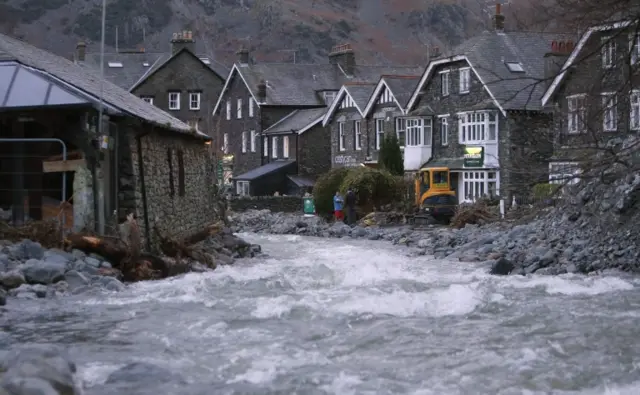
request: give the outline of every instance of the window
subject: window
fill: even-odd
[[[463,187],[463,200],[467,202],[474,201],[479,198],[486,196],[496,197],[499,193],[497,186],[497,172],[493,171],[466,171],[462,173]]]
[[[240,196],[249,196],[250,192],[249,191],[249,181],[237,181],[236,184],[236,193]]]
[[[186,192],[185,185],[185,179],[184,158],[183,151],[178,149],[177,153],[178,165],[178,190],[179,196],[185,196]]]
[[[396,118],[396,134],[400,147],[404,147],[405,143],[406,133],[406,119],[404,118]]]
[[[173,170],[173,160],[172,149],[168,147],[167,152],[167,160],[169,176],[169,192],[171,197],[174,197],[175,195],[174,175]]]
[[[629,47],[630,57],[630,63],[633,65],[637,64],[640,59],[640,33],[632,33],[630,36],[630,43]]]
[[[229,138],[228,133],[224,133],[223,138],[223,152],[226,154],[230,153],[229,152]]]
[[[449,95],[450,75],[450,71],[448,70],[440,73],[441,81],[441,92],[443,96],[447,96]]]
[[[279,137],[275,136],[273,137],[272,138],[272,158],[277,159],[278,157],[278,138]]]
[[[585,131],[586,108],[585,105],[585,95],[576,95],[567,97],[568,111],[567,130],[569,134],[581,133]]]
[[[256,152],[256,134],[255,130],[252,130],[250,133],[250,142],[251,152]]]
[[[524,72],[524,69],[521,63],[517,62],[507,62],[506,65],[510,72]]]
[[[459,79],[460,77],[459,86],[459,92],[462,93],[468,93],[470,89],[470,76],[471,78],[470,68],[461,68],[459,71]]]
[[[431,146],[432,138],[432,120],[429,118],[425,119],[421,118],[406,118],[406,131],[407,137],[406,146]]]
[[[238,99],[237,100],[237,119],[241,119],[242,117],[242,99],[240,98]]]
[[[484,111],[480,112],[459,113],[459,140],[461,144],[478,143],[483,143],[487,141],[496,141],[497,137],[498,123],[498,115],[496,111]]]
[[[604,68],[608,68],[612,67],[614,63],[615,53],[615,44],[614,37],[606,36],[601,39],[602,46],[601,50],[602,54],[602,64]]]
[[[617,98],[615,93],[602,94],[603,116],[603,131],[616,131],[617,127]]]
[[[441,144],[443,146],[447,146],[448,144],[448,117],[444,116],[440,118]]]
[[[331,104],[335,98],[336,92],[332,91],[328,91],[324,92],[324,99],[325,103],[327,106],[331,105]]]
[[[289,136],[283,136],[283,158],[289,158]]]
[[[338,123],[339,127],[339,151],[344,151],[346,150],[345,143],[345,137],[344,122],[340,122]]]
[[[153,105],[153,103],[154,101],[152,96],[142,96],[141,99],[148,103]]]
[[[246,153],[247,151],[247,132],[242,132],[242,153]]]
[[[377,119],[375,120],[376,124],[376,149],[379,150],[381,149],[382,143],[384,139],[384,119]]]
[[[633,91],[630,96],[630,129],[635,130],[640,130],[640,91]]]
[[[226,103],[226,119],[229,120],[231,119],[231,103],[232,102],[228,101]]]
[[[193,92],[189,94],[189,109],[192,110],[200,110],[201,97],[201,93],[197,92]]]
[[[248,107],[249,105],[248,113],[249,117],[253,117],[254,115],[254,100],[251,98],[249,98],[248,101]]]
[[[268,156],[268,139],[269,138],[265,137],[263,139],[263,156],[266,157]]]
[[[565,184],[569,185],[573,185],[578,184],[580,180],[579,176],[581,172],[578,163],[549,163],[549,184],[563,185]]]
[[[178,92],[170,92],[168,96],[169,100],[168,99],[168,104],[169,110],[180,110],[180,93]]]
[[[361,144],[362,140],[361,129],[361,122],[359,121],[354,121],[354,146],[356,150],[361,150],[362,148]]]

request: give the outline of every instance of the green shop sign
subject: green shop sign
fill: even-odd
[[[464,167],[484,167],[484,147],[464,147]]]

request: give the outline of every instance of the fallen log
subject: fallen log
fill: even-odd
[[[175,258],[179,263],[181,258],[187,257],[199,262],[212,269],[217,267],[214,257],[203,249],[193,245],[205,240],[209,237],[221,231],[223,226],[217,223],[208,226],[204,229],[193,234],[181,240],[178,240],[161,231],[158,226],[153,227],[159,241],[160,248],[163,254]]]

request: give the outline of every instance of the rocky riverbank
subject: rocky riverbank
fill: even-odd
[[[46,249],[36,242],[27,239],[17,243],[0,240],[0,305],[5,305],[8,297],[31,299],[58,297],[68,293],[74,294],[92,291],[107,291],[116,292],[124,289],[125,285],[122,281],[122,273],[104,258],[96,254],[88,254],[79,250],[64,251],[60,249]],[[200,243],[203,249],[214,258],[217,265],[232,265],[236,258],[253,257],[260,252],[260,246],[250,244],[235,236],[228,229]],[[201,272],[212,270],[199,262],[191,260],[187,262],[189,266],[188,271]]]

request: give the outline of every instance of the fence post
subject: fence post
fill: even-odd
[[[504,199],[500,199],[499,206],[500,213],[501,219],[504,219],[505,215],[505,201]]]

